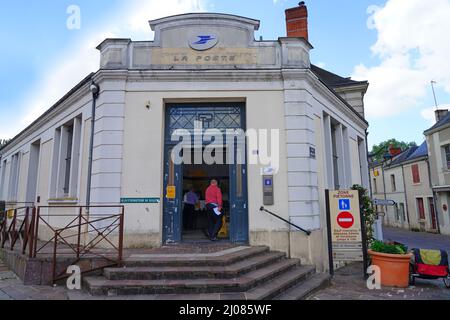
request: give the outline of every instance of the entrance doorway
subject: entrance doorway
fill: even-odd
[[[235,159],[243,154],[236,151],[239,146],[229,145],[214,148],[216,153],[221,151],[222,155],[214,154],[214,159],[224,158],[221,162],[207,163],[201,156],[202,161],[184,161],[178,164],[172,157],[178,141],[172,138],[175,131],[179,129],[193,133],[199,122],[202,124],[203,132],[208,129],[218,129],[223,135],[223,141],[227,140],[227,129],[240,129],[245,130],[244,103],[197,103],[195,104],[170,104],[166,106],[165,160],[164,177],[163,239],[166,244],[185,242],[209,242],[205,232],[208,226],[208,218],[205,208],[205,192],[212,179],[218,180],[222,192],[225,222],[218,238],[234,243],[248,243],[247,179],[247,166],[238,161],[230,161],[230,147]],[[195,154],[203,152],[209,143],[203,140],[200,149],[197,144],[182,148],[183,159],[189,158],[194,160]],[[198,201],[193,208],[186,208],[187,194],[191,191],[196,194]],[[243,153],[245,158],[245,138],[244,140]]]
[[[431,219],[431,228],[433,231],[437,231],[438,230],[436,214],[434,203],[434,198],[430,197],[429,199],[428,197],[430,211]]]
[[[228,164],[218,164],[208,165],[203,163],[199,165],[193,164],[184,164],[182,169],[183,173],[183,203],[182,220],[183,224],[182,229],[182,241],[187,242],[192,241],[196,242],[209,241],[208,230],[210,219],[207,212],[205,198],[206,191],[210,184],[211,180],[217,180],[222,193],[223,201],[223,224],[218,236],[219,240],[229,240],[230,212],[230,169]],[[197,200],[195,205],[191,205],[194,199]],[[192,153],[192,149],[183,151]],[[225,148],[222,153],[226,155]]]

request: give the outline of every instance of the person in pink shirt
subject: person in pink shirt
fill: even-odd
[[[218,185],[218,180],[212,179],[210,185],[206,191],[205,195],[206,205],[209,220],[208,233],[209,237],[211,241],[218,241],[217,236],[219,232],[222,227],[223,219],[223,212],[222,214],[223,207],[222,192]]]

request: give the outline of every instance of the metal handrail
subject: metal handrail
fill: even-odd
[[[52,268],[53,282],[66,278],[68,277],[64,272],[60,274],[57,273],[57,255],[75,255],[73,264],[77,263],[84,257],[90,254],[104,259],[109,262],[108,267],[121,265],[123,257],[124,217],[124,205],[118,206],[99,205],[97,206],[39,206],[36,211],[34,235],[34,241],[32,257],[36,258],[40,251],[53,242],[53,249]],[[55,235],[39,247],[37,243],[40,222],[49,229]],[[83,209],[91,209],[98,208],[119,209],[120,213],[116,214],[83,214]],[[78,210],[78,214],[42,214],[40,209],[73,209]],[[52,226],[44,217],[62,217],[69,218],[70,222],[66,223],[63,227],[58,227]],[[106,249],[101,252],[94,252],[95,247],[104,240],[111,245],[112,252]],[[117,245],[111,242],[108,238],[115,230],[118,230],[118,241]],[[94,237],[86,244],[81,244],[81,236],[93,233]],[[70,251],[66,254],[58,251],[58,243],[65,245],[65,248]],[[95,223],[111,220],[113,222],[108,222],[107,226],[99,227]],[[63,236],[62,233],[69,230],[75,230],[74,234]],[[83,271],[83,273],[105,268],[105,266],[100,267]],[[76,243],[71,243],[70,238],[76,238]],[[85,226],[94,230],[82,230]],[[117,253],[117,258],[110,258],[111,253],[113,256]]]
[[[0,232],[1,238],[0,243],[0,247],[4,249],[7,239],[10,244],[9,249],[14,250],[16,244],[19,239],[21,243],[21,250],[22,254],[25,254],[28,246],[30,256],[32,252],[34,224],[35,207],[22,207],[4,211],[2,214],[4,214],[3,220],[0,225]],[[13,211],[13,216],[10,220],[10,224],[8,225],[7,211]],[[24,213],[19,213],[19,211],[24,211]]]
[[[262,206],[260,209],[261,212],[265,212],[283,221],[296,228],[305,233],[309,236],[311,235],[311,231],[306,230],[287,220],[270,211],[266,209]]]

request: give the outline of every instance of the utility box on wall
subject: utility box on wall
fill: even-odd
[[[274,205],[274,191],[273,176],[269,175],[265,175],[264,177],[263,175],[263,201],[266,206]]]

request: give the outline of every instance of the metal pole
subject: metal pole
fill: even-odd
[[[329,262],[329,272],[331,276],[334,276],[334,267],[332,243],[331,221],[330,212],[329,193],[329,189],[325,190],[326,211],[327,229],[328,254]]]
[[[57,258],[57,243],[59,234],[57,230],[55,233],[55,240],[54,245],[53,256],[52,271],[53,277],[52,281],[54,285],[54,283],[56,278]]]
[[[77,259],[79,259],[80,255],[80,251],[81,237],[81,233],[82,215],[82,207],[79,208],[78,226],[77,244]]]
[[[119,265],[122,265],[123,255],[123,251],[124,225],[124,213],[125,209],[126,208],[122,207],[119,221],[120,221],[119,232],[119,247],[118,260]]]
[[[434,85],[436,83],[435,81],[431,81],[431,85],[433,93],[435,103],[436,109],[438,109],[438,105],[435,92]]]
[[[37,210],[35,221],[35,228],[34,237],[33,254],[33,258],[36,258],[37,254],[37,249],[39,232],[40,216],[40,207],[38,207]]]
[[[36,207],[33,207],[32,213],[32,217],[30,225],[30,234],[28,242],[29,248],[29,258],[32,258],[33,256],[34,238],[34,234],[36,219]]]
[[[91,189],[92,171],[93,155],[95,127],[96,109],[96,101],[99,95],[99,89],[97,85],[93,82],[91,87],[92,94],[93,99],[92,104],[91,123],[90,144],[89,153],[88,168],[87,181],[86,204],[86,211],[89,212],[89,208],[91,200]],[[97,88],[94,91],[92,88]]]

